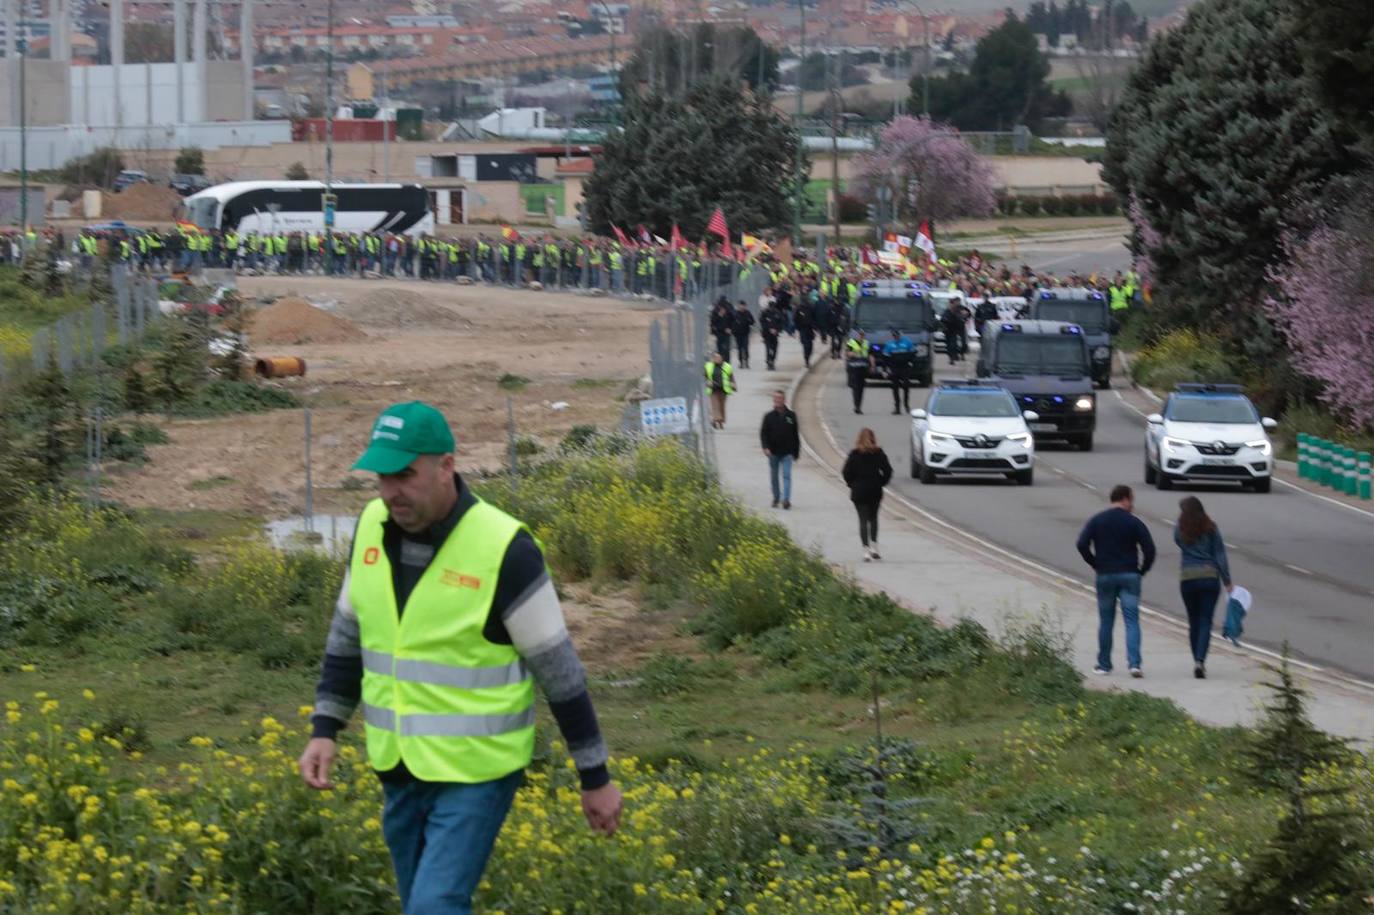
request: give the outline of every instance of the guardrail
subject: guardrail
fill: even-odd
[[[1371,452],[1357,452],[1352,448],[1301,432],[1298,436],[1298,467],[1300,477],[1347,495],[1368,501],[1374,498],[1371,483]]]

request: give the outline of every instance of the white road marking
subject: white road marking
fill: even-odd
[[[894,487],[888,490],[889,496],[920,516],[933,526],[943,529],[945,536],[958,538],[973,543],[1015,565],[1021,566],[1043,577],[1095,598],[1095,586],[1013,552],[953,524],[908,499]],[[1374,683],[1333,671],[1316,664],[1289,657],[1288,663],[1345,686],[1374,691]],[[1283,660],[1283,654],[1250,643],[1234,646],[1221,641],[1214,647],[1241,655],[1250,654],[1276,661]],[[1141,613],[1180,632],[1187,624],[1175,616],[1141,603],[1138,608]],[[817,389],[815,402],[822,430],[830,444],[838,453],[842,453],[825,418],[821,397],[824,387],[822,383]],[[818,466],[835,478],[839,474],[802,436],[802,448]],[[796,392],[810,372],[803,372],[794,378],[787,393],[787,401],[794,401]]]
[[[1284,563],[1285,567],[1293,571],[1306,576],[1313,576],[1314,573],[1299,566],[1288,563]]]

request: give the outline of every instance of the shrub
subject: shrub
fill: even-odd
[[[126,167],[120,151],[112,147],[102,147],[87,155],[69,160],[57,173],[62,183],[80,185],[95,185],[105,188],[112,188],[115,177]]]
[[[195,389],[188,399],[175,408],[174,412],[179,416],[198,417],[217,416],[238,413],[259,413],[277,409],[293,408],[300,405],[299,400],[289,391],[252,382],[215,379]]]
[[[287,180],[311,180],[307,169],[299,160],[290,164],[284,172],[284,178]]]
[[[1173,330],[1156,342],[1142,348],[1131,364],[1131,374],[1137,382],[1162,391],[1171,390],[1178,382],[1204,382],[1223,383],[1235,380],[1235,371],[1226,358],[1221,340],[1217,337],[1190,329]]]
[[[810,604],[813,594],[829,574],[819,559],[800,553],[780,528],[770,527],[743,538],[696,577],[695,590],[707,613],[709,637],[716,645],[728,645],[744,637],[755,636],[800,618]]]
[[[175,160],[174,167],[175,173],[188,174],[205,175],[204,153],[199,147],[183,147],[178,153]]]

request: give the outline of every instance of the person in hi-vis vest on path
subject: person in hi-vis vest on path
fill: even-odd
[[[583,810],[591,828],[608,835],[617,830],[623,801],[607,770],[607,751],[587,689],[584,670],[566,630],[559,601],[538,545],[523,524],[475,496],[454,469],[454,439],[444,415],[427,404],[412,402],[391,406],[376,419],[368,448],[353,468],[377,473],[380,495],[361,514],[327,640],[308,744],[298,763],[310,788],[329,789],[337,734],[361,704],[367,754],[382,783],[384,802],[381,826],[394,866],[404,915],[465,915],[534,748],[534,682],[541,686],[580,776]]]

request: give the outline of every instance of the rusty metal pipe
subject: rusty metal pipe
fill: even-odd
[[[255,360],[255,373],[259,376],[265,378],[276,378],[298,376],[304,376],[306,372],[306,361],[300,357],[262,357]]]

